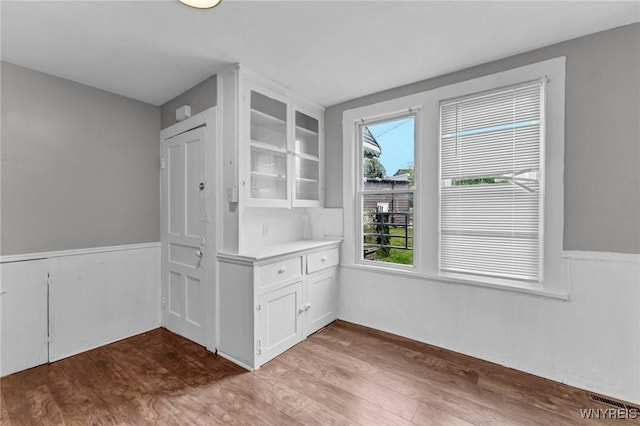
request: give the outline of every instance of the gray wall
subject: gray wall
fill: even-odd
[[[66,80],[7,63],[2,62],[1,75],[1,194],[1,254],[6,255],[160,241],[159,195],[159,141],[160,115],[157,107]]]
[[[211,107],[216,106],[217,102],[217,78],[215,74],[182,94],[169,101],[161,106],[161,128],[163,129],[177,123],[175,116],[176,109],[184,105],[190,105],[191,109],[192,115],[199,113]]]
[[[566,83],[565,179],[565,206],[564,249],[628,253],[640,253],[640,23],[594,34],[457,72],[367,96],[330,107],[326,111],[326,207],[342,206],[342,115],[345,110],[411,94],[560,56],[567,56]]]

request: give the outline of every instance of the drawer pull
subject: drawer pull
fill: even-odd
[[[304,312],[305,310],[305,306],[302,306],[298,308],[298,313],[300,314]]]
[[[321,262],[324,262],[328,260],[328,257],[326,256],[322,256],[321,258]]]
[[[281,274],[287,271],[287,269],[286,265],[283,265],[283,266],[279,268],[278,273],[279,274]]]

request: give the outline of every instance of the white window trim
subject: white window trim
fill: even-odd
[[[343,115],[343,159],[344,181],[343,205],[344,211],[344,236],[342,265],[347,266],[460,284],[471,284],[564,299],[568,298],[567,280],[562,279],[564,275],[562,257],[564,202],[563,178],[564,166],[565,56],[493,74],[411,95],[345,111]],[[543,225],[543,253],[542,264],[544,275],[541,284],[528,284],[517,281],[463,277],[453,274],[440,273],[438,268],[439,224],[439,101],[494,89],[544,77],[548,78],[547,88],[545,96],[544,175],[545,186],[543,198],[544,212],[541,218]],[[416,142],[415,159],[416,187],[414,205],[417,213],[414,217],[414,268],[399,268],[396,264],[382,265],[376,261],[374,266],[359,261],[358,194],[357,184],[359,177],[359,148],[358,124],[390,116],[396,116],[416,109]]]

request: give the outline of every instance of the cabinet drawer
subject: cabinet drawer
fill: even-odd
[[[338,247],[333,249],[327,250],[320,252],[311,254],[307,256],[307,273],[311,273],[337,265],[339,262],[339,251]]]
[[[296,257],[294,258],[288,259],[267,264],[258,267],[259,286],[264,289],[265,288],[272,287],[293,278],[302,277],[302,257]]]

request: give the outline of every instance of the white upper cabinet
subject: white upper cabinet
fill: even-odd
[[[249,76],[243,80],[241,71],[240,82],[244,87],[241,105],[242,111],[240,125],[244,129],[240,133],[240,190],[248,207],[315,207],[321,205],[322,193],[322,169],[323,145],[322,124],[323,110],[301,100],[296,95],[274,83],[256,82]]]
[[[221,251],[232,253],[273,240],[279,243],[302,239],[302,208],[322,207],[324,194],[323,182],[324,178],[324,107],[305,100],[291,90],[240,65],[236,65],[220,71],[217,75],[218,117],[217,137],[220,142],[216,147],[217,157],[221,160],[217,165],[218,184],[217,199],[221,224]],[[264,208],[276,208],[265,212]],[[281,212],[275,209],[288,209]]]

